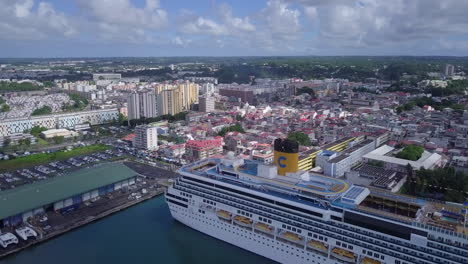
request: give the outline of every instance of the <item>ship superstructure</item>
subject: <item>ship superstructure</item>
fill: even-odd
[[[418,263],[422,264],[435,263],[453,264],[468,263],[468,230],[464,224],[465,218],[460,213],[460,205],[427,201],[351,184],[347,181],[301,171],[286,172],[281,170],[284,175],[278,174],[278,166],[287,164],[288,160],[278,160],[276,166],[261,164],[250,160],[238,159],[231,154],[225,159],[207,159],[185,166],[178,171],[180,176],[166,192],[166,197],[172,216],[180,222],[209,235],[271,259],[281,263],[362,263],[377,264],[382,263],[401,264]]]

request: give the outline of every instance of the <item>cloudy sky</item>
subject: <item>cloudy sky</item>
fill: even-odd
[[[249,55],[447,55],[468,56],[468,0],[265,0],[50,0],[0,0],[0,57],[70,57],[93,56],[226,56]]]

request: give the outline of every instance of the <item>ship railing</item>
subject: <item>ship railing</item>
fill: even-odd
[[[444,228],[438,227],[431,225],[424,224],[415,222],[413,222],[412,225],[416,227],[422,228],[428,230],[433,231],[447,235],[458,237],[464,239],[468,239],[468,235],[467,235],[449,230]]]

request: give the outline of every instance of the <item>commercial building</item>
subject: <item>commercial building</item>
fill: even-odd
[[[221,154],[223,150],[222,148],[223,138],[218,136],[212,139],[202,140],[187,140],[185,147],[186,151],[186,155],[192,160],[198,160],[214,156],[214,155]]]
[[[129,186],[134,184],[138,174],[121,163],[106,163],[90,168],[82,169],[69,174],[25,185],[0,192],[0,227],[20,224],[29,218],[47,211],[56,211],[63,212],[73,210],[79,207],[83,202]]]
[[[149,150],[153,150],[157,149],[158,145],[157,136],[157,131],[158,127],[154,126],[142,125],[135,127],[135,136],[133,139],[133,146],[137,148]]]
[[[48,139],[56,137],[61,137],[68,138],[76,136],[78,136],[78,133],[76,132],[65,129],[49,129],[51,130],[44,131],[40,133],[40,136],[45,139]]]
[[[418,170],[421,168],[427,169],[431,169],[443,166],[444,162],[441,155],[435,153],[431,153],[427,151],[424,151],[419,159],[415,161],[398,158],[392,155],[395,153],[395,148],[387,145],[384,145],[374,150],[363,156],[364,161],[376,161],[384,163],[384,168],[388,170],[392,170],[403,173],[407,173],[407,164],[411,165],[414,170]]]
[[[97,74],[93,74],[93,80],[96,81],[105,80],[109,80],[113,81],[117,80],[117,81],[121,79],[121,74],[109,73],[101,73]]]
[[[14,134],[23,133],[23,132],[31,129],[36,126],[44,127],[49,129],[64,128],[72,129],[77,125],[88,123],[91,125],[98,125],[116,121],[119,117],[119,113],[117,109],[106,109],[102,110],[97,110],[77,112],[69,113],[38,116],[34,116],[27,118],[5,119],[0,122],[0,136],[8,136]]]
[[[199,111],[202,112],[210,112],[214,111],[215,107],[215,101],[214,97],[206,96],[203,96],[199,97]]]
[[[155,117],[158,115],[157,108],[156,103],[157,105],[156,95],[152,92],[147,91],[145,92],[133,92],[128,96],[127,101],[127,105],[128,119],[130,120],[144,118],[142,117],[149,118]]]
[[[316,165],[321,167],[323,170],[325,175],[337,178],[339,177],[343,177],[345,173],[350,171],[352,167],[361,161],[363,156],[371,151],[375,149],[375,144],[374,140],[367,139],[354,145],[341,152],[337,152],[326,150],[321,151],[318,155],[316,161]]]
[[[356,138],[354,137],[346,137],[331,143],[325,145],[319,149],[314,149],[307,151],[299,153],[299,155],[298,168],[301,170],[308,171],[315,167],[316,156],[323,150],[327,150],[331,151],[338,152],[342,151],[348,147],[349,142],[356,140]]]

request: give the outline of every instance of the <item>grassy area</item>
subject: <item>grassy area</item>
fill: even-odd
[[[59,151],[52,153],[40,153],[5,161],[0,161],[0,172],[11,171],[21,168],[26,167],[34,166],[47,163],[54,161],[66,160],[67,159],[75,156],[84,155],[109,149],[110,147],[101,144],[93,145],[75,148],[69,151]]]
[[[48,142],[45,140],[41,138],[37,138],[37,143],[42,146],[48,145]]]

